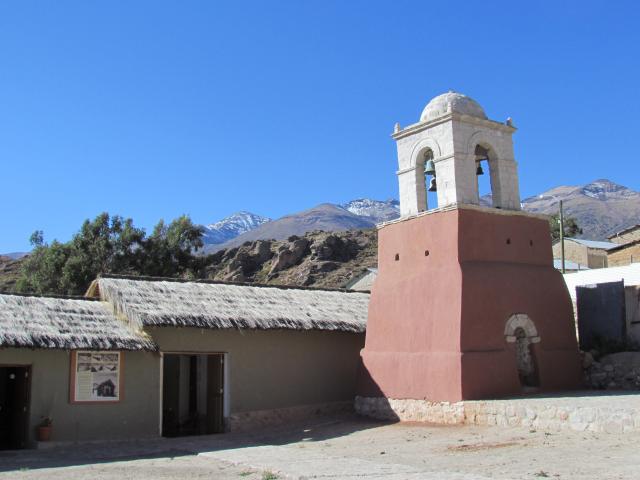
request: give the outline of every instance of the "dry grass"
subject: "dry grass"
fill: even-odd
[[[119,320],[108,305],[102,302],[76,299],[0,294],[0,346],[11,347],[80,349],[85,348],[105,350],[112,349],[127,350],[156,349],[155,345],[143,334],[133,331],[126,323]]]
[[[334,330],[360,333],[365,331],[369,298],[368,294],[351,292],[218,283],[184,282],[165,280],[148,280],[107,276],[97,280],[97,289],[101,298],[114,306],[116,313],[125,317],[134,325],[139,327],[150,326],[171,326],[209,328],[323,330]]]

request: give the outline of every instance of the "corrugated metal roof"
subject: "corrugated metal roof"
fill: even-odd
[[[640,263],[633,263],[635,264],[619,267],[615,267],[595,269],[564,274],[564,278],[571,296],[574,301],[576,297],[575,286],[591,285],[624,280],[625,285],[640,285]]]
[[[640,224],[636,224],[631,226],[630,226],[623,229],[609,236],[608,238],[614,238],[637,229],[640,228]]]
[[[621,245],[611,242],[589,240],[574,238],[564,238],[568,241],[573,241],[577,243],[581,244],[589,248],[608,250],[614,248],[618,247]]]

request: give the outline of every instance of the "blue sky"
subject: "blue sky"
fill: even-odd
[[[421,1],[162,2],[158,1],[65,2],[9,1],[0,4],[0,252],[26,250],[31,232],[42,228],[46,239],[68,240],[84,219],[104,211],[130,217],[149,230],[159,218],[171,219],[186,212],[197,222],[208,223],[243,208],[273,218],[325,202],[341,202],[360,197],[382,198],[397,197],[395,144],[389,136],[394,123],[413,124],[430,98],[451,88],[471,96],[482,104],[491,119],[502,120],[510,115],[519,129],[514,138],[523,198],[560,184],[579,184],[603,177],[640,190],[637,143],[640,120],[640,6],[632,1],[461,2]]]

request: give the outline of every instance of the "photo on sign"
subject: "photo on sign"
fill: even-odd
[[[91,352],[83,351],[81,352],[76,352],[76,360],[72,392],[73,401],[78,402],[111,402],[120,400],[120,370],[121,352]]]
[[[117,387],[118,379],[116,374],[108,373],[110,374],[98,374],[93,376],[93,386],[92,395],[96,397],[105,398],[117,398]]]

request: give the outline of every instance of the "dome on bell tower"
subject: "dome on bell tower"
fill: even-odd
[[[478,102],[467,96],[453,91],[448,92],[435,97],[427,104],[422,113],[420,119],[421,122],[433,120],[449,113],[454,112],[484,119],[487,119],[487,116]]]

